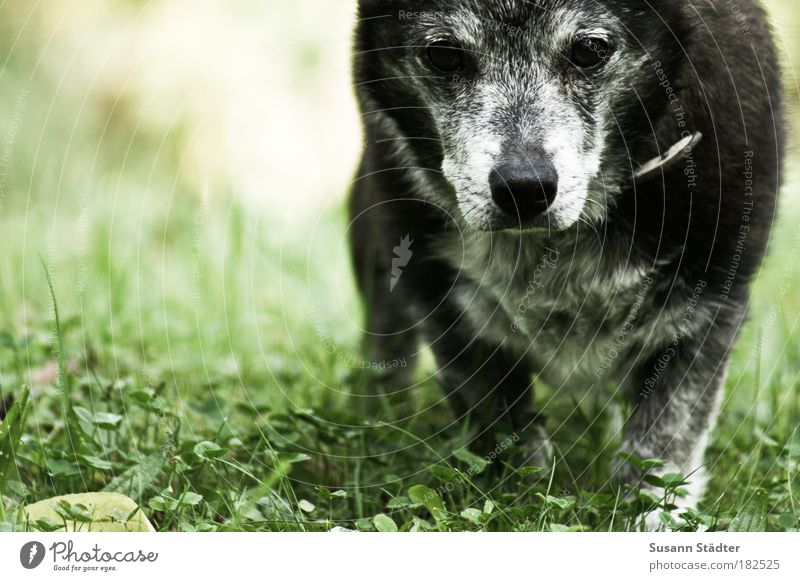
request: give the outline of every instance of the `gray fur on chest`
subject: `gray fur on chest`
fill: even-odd
[[[620,370],[630,359],[630,353],[640,350],[644,341],[669,334],[672,316],[654,316],[650,296],[655,282],[648,268],[611,253],[614,249],[589,242],[565,239],[556,242],[532,237],[502,236],[463,238],[444,253],[449,263],[459,270],[459,282],[455,290],[455,297],[478,336],[511,349],[520,357],[530,361],[536,373],[554,388],[569,387],[583,388],[623,375]]]

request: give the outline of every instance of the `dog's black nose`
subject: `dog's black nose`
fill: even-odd
[[[493,170],[490,176],[490,186],[493,199],[497,205],[507,216],[524,225],[547,210],[555,199],[558,191],[558,174],[552,163],[542,154],[531,154],[516,160],[504,163]]]

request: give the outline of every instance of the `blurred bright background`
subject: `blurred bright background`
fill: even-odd
[[[5,2],[0,10],[3,62],[1,92],[7,105],[0,112],[0,127],[8,126],[15,112],[14,104],[21,93],[30,103],[25,112],[17,112],[19,127],[12,144],[8,172],[29,179],[10,180],[2,195],[6,203],[46,191],[61,191],[64,206],[77,203],[76,193],[84,189],[87,165],[97,164],[97,181],[111,174],[132,188],[147,186],[151,169],[175,181],[175,188],[193,192],[229,190],[245,202],[268,208],[272,216],[295,221],[318,215],[321,207],[340,201],[347,191],[359,150],[360,133],[350,85],[349,50],[355,2],[311,0],[279,2],[204,0],[50,0],[43,2]],[[800,13],[796,0],[771,0],[789,71],[799,66]],[[26,188],[22,191],[8,191],[13,186]],[[171,191],[152,194],[164,198]]]
[[[349,43],[354,9],[346,2],[268,2],[93,0],[51,0],[46,3],[6,3],[0,10],[3,39],[3,93],[7,98],[27,89],[37,108],[21,116],[23,138],[14,143],[15,158],[37,151],[35,171],[32,189],[38,189],[41,180],[56,180],[66,190],[100,146],[99,161],[133,171],[160,165],[170,155],[175,163],[162,169],[198,193],[207,181],[228,185],[243,198],[289,216],[318,209],[330,195],[341,197],[351,176],[359,142],[359,131],[349,83]],[[108,151],[116,142],[138,137],[149,136],[147,144],[134,142],[130,151]],[[14,108],[3,107],[7,116]]]

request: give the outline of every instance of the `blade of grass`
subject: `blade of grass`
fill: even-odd
[[[5,520],[5,508],[3,498],[6,491],[6,485],[11,468],[16,465],[16,449],[21,439],[26,423],[30,391],[28,387],[23,387],[21,395],[8,412],[5,418],[0,425],[0,520]]]

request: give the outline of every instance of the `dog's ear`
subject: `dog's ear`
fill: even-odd
[[[392,15],[396,15],[402,8],[405,3],[398,0],[358,0],[358,17],[362,19],[369,18],[388,17]]]
[[[414,6],[413,10],[420,10],[421,2],[410,3],[409,0],[359,0],[357,16],[358,20],[356,25],[359,50],[368,50],[388,46],[397,46],[401,44],[402,31],[405,27],[400,25],[419,17],[420,12],[413,12],[409,6]]]
[[[446,6],[450,6],[450,0],[406,0],[358,0],[358,13],[360,18],[364,18],[393,17],[400,20],[409,19],[416,19],[424,15],[428,17],[434,16]]]

